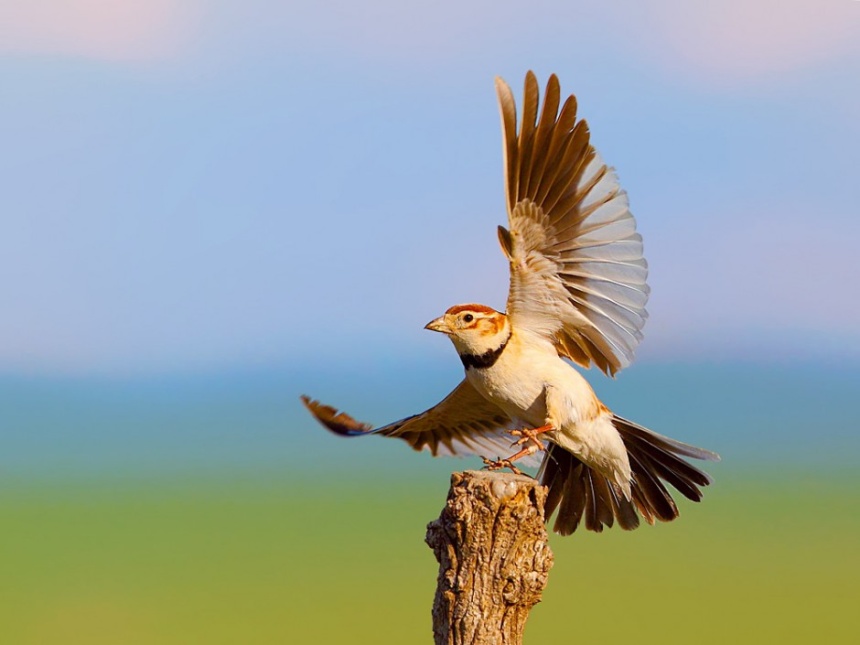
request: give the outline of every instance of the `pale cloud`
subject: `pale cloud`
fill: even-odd
[[[650,28],[647,44],[651,54],[663,65],[675,71],[694,76],[703,82],[725,84],[740,81],[749,81],[811,69],[847,56],[860,55],[860,2],[849,0],[687,0],[649,3],[644,14],[646,27]]]
[[[521,59],[531,65],[533,58],[568,60],[572,54],[600,56],[601,51],[621,53],[697,82],[721,85],[812,69],[846,56],[860,56],[860,2],[849,0],[653,0],[604,3],[534,0],[526,13],[520,3],[510,0],[475,0],[468,2],[405,3],[394,0],[292,0],[285,2],[258,0],[229,4],[198,0],[22,0],[0,3],[0,53],[63,55],[122,61],[141,61],[183,58],[196,60],[226,52],[239,59],[259,53],[271,54],[355,56],[393,66],[400,64],[445,68],[477,60]]]
[[[167,0],[124,1],[120,0],[21,0],[0,4],[0,54],[55,55],[128,62],[146,61],[173,56],[182,48],[190,22],[191,9],[196,3]]]
[[[389,66],[400,61],[430,63],[440,67],[467,62],[472,57],[499,57],[513,54],[525,57],[556,55],[561,60],[585,53],[598,58],[604,53],[621,52],[631,58],[651,60],[651,64],[710,80],[746,79],[816,67],[847,55],[860,54],[860,2],[853,0],[622,0],[601,3],[565,0],[532,0],[527,9],[517,0],[441,0],[431,3],[407,3],[397,0],[294,0],[281,4],[263,0],[248,0],[243,4],[208,9],[222,35],[245,31],[259,38],[274,37],[282,47],[322,52],[341,51],[371,59],[383,58]]]

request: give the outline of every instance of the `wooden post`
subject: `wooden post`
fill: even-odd
[[[433,549],[440,566],[433,609],[433,628],[436,645],[519,645],[530,610],[541,598],[554,559],[547,540],[544,518],[546,488],[530,477],[501,472],[467,471],[453,474],[447,502],[439,518],[427,525],[426,543]]]

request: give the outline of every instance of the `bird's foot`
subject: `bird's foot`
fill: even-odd
[[[502,459],[492,460],[487,458],[483,458],[484,468],[489,471],[494,471],[508,468],[515,474],[519,475],[524,474],[517,467],[513,465],[511,459]]]
[[[485,468],[492,471],[507,468],[511,469],[516,474],[523,474],[520,470],[512,464],[513,462],[542,450],[545,450],[545,446],[538,440],[534,439],[534,443],[527,445],[516,453],[504,459],[492,460],[483,457]]]
[[[520,438],[512,443],[512,447],[519,446],[523,446],[521,450],[510,456],[504,459],[491,460],[487,458],[482,458],[486,469],[492,471],[499,470],[507,468],[516,474],[524,474],[517,467],[513,465],[513,462],[536,453],[537,452],[546,450],[544,443],[539,439],[539,435],[555,430],[551,425],[547,425],[532,429],[526,428],[515,430],[511,430],[510,434]]]
[[[555,430],[552,425],[547,425],[531,429],[527,428],[517,429],[509,431],[511,435],[519,438],[511,444],[512,447],[521,445],[530,442],[540,450],[546,450],[543,442],[538,439],[538,435]]]

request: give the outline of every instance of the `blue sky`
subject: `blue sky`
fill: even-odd
[[[573,3],[441,2],[418,8],[389,0],[361,2],[219,2],[158,0],[111,8],[96,0],[35,0],[0,10],[0,222],[0,292],[6,305],[0,320],[0,371],[8,373],[148,373],[305,361],[381,361],[451,352],[421,326],[453,303],[476,300],[503,309],[508,275],[493,230],[504,218],[498,114],[492,84],[495,74],[508,79],[518,96],[525,70],[559,74],[563,91],[576,93],[598,149],[619,172],[645,240],[653,293],[640,356],[646,360],[717,358],[860,358],[860,188],[860,3],[851,0]]]

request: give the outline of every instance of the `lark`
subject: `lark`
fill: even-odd
[[[417,450],[427,449],[433,454],[479,454],[488,469],[517,468],[516,463],[532,463],[542,454],[537,476],[548,488],[547,519],[557,510],[553,529],[560,534],[572,534],[580,524],[597,533],[616,524],[628,530],[638,527],[641,517],[648,523],[673,520],[680,514],[667,484],[690,500],[699,501],[711,478],[686,458],[717,461],[719,455],[655,433],[614,413],[598,399],[590,385],[573,364],[586,368],[593,365],[611,377],[631,363],[647,317],[645,308],[649,293],[642,240],[616,175],[592,146],[586,120],[577,119],[577,101],[572,94],[562,103],[558,77],[550,75],[541,107],[536,76],[526,73],[522,118],[517,128],[517,111],[511,88],[499,77],[495,81],[502,122],[505,187],[509,228],[498,227],[498,239],[510,267],[510,286],[505,313],[480,304],[456,304],[425,327],[449,336],[465,369],[465,379],[441,402],[423,413],[375,428],[303,395],[305,406],[328,429],[343,436],[379,435],[403,439]]]

